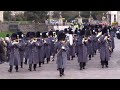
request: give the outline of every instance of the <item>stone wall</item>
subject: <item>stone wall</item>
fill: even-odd
[[[19,31],[20,29],[22,32],[35,31],[39,31],[43,32],[44,31],[48,31],[48,26],[43,23],[39,24],[18,24]],[[10,31],[9,29],[9,25],[11,24],[4,23],[0,23],[0,32],[9,31]]]

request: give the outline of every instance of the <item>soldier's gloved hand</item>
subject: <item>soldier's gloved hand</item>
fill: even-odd
[[[66,47],[62,46],[62,50],[65,50],[65,48]]]

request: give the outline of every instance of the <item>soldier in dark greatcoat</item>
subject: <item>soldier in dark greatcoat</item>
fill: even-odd
[[[57,69],[58,67],[60,74],[60,78],[63,74],[64,76],[64,70],[66,65],[67,55],[67,51],[69,47],[67,45],[65,41],[66,36],[62,31],[58,36],[58,41],[55,45],[55,52],[57,52]]]
[[[85,31],[83,30],[81,30],[79,37],[76,44],[77,44],[78,48],[78,62],[80,66],[80,70],[85,69],[86,64],[87,60],[87,54],[88,56],[87,51],[87,43],[88,41],[86,37],[84,37],[84,35]]]
[[[98,40],[98,41],[100,45],[100,56],[102,68],[104,68],[104,64],[108,69],[108,62],[110,59],[109,45],[109,40],[106,27],[102,30],[102,35]]]
[[[48,35],[49,35],[48,39],[50,40],[50,57],[51,55],[53,62],[54,60],[54,52],[53,52],[55,44],[55,38],[53,36],[53,31],[49,31]]]
[[[43,46],[44,44],[42,38],[42,33],[40,32],[36,32],[37,44],[38,56],[39,67],[41,67],[41,63],[43,63],[44,57],[43,51],[44,52]]]
[[[24,52],[25,56],[25,60],[24,64],[27,64],[28,59],[29,55],[28,51],[29,53],[29,47],[27,46],[29,41],[30,41],[30,33],[32,32],[27,32],[25,39],[25,54]]]
[[[29,59],[28,57],[29,61],[29,70],[32,71],[32,64],[33,66],[34,71],[36,71],[36,69],[38,62],[38,55],[37,46],[38,42],[37,44],[37,39],[35,37],[35,32],[31,32],[30,35],[30,39],[31,37],[30,43],[29,41],[27,46],[29,47],[29,53],[28,51],[29,55]]]
[[[18,67],[20,64],[20,57],[19,50],[20,46],[19,42],[17,38],[17,34],[15,33],[14,32],[11,36],[11,40],[12,40],[9,44],[8,48],[10,49],[10,56],[9,63],[10,67],[8,71],[11,72],[12,72],[13,66],[15,65],[16,72],[18,72]]]
[[[44,60],[46,58],[47,59],[47,63],[49,63],[50,59],[50,39],[49,41],[48,37],[47,33],[48,34],[47,32],[43,32],[42,34],[44,46],[43,44],[44,52],[43,51],[44,56]],[[43,63],[44,63],[44,62],[43,61]]]

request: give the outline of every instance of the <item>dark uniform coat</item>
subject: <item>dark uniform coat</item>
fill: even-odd
[[[101,61],[105,61],[106,58],[107,61],[111,59],[110,58],[109,55],[110,57],[109,47],[109,43],[105,42],[107,41],[103,39],[106,37],[103,35],[102,35],[99,40],[100,48],[100,57]]]
[[[56,42],[55,49],[55,53],[57,50],[57,67],[60,68],[65,68],[66,66],[67,55],[67,51],[69,47],[68,47],[66,43],[66,45],[60,42],[58,42],[57,44]],[[65,48],[65,50],[60,49],[62,48],[63,45]]]
[[[14,44],[14,45],[10,42],[8,46],[8,47],[10,50],[10,54],[9,65],[13,65],[11,66],[16,65],[20,65],[20,53],[19,52],[20,44]]]
[[[78,51],[78,60],[79,64],[81,62],[87,62],[88,58],[87,60],[87,54],[88,56],[87,51],[87,44],[83,44],[82,41],[83,39],[81,35],[77,41]]]
[[[35,41],[34,43],[28,42],[29,52],[28,51],[29,55],[29,64],[37,64],[38,62],[38,54],[37,47],[37,43]]]

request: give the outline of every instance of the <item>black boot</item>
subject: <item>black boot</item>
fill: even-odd
[[[39,67],[41,67],[41,62],[39,62]]]
[[[108,61],[105,61],[106,68],[108,68]]]
[[[89,55],[89,60],[91,60],[91,55]]]
[[[41,63],[44,64],[44,61]]]
[[[86,64],[87,63],[83,62],[83,69],[85,69]]]
[[[34,64],[33,69],[34,67],[34,71],[36,71],[36,66],[38,65]]]
[[[47,65],[50,61],[50,58],[47,58]]]
[[[15,66],[16,72],[18,72],[18,65]]]
[[[60,78],[62,75],[62,68],[59,68]]]
[[[84,69],[83,68],[83,64],[84,63],[80,62],[80,70]]]
[[[23,68],[23,62],[21,62],[21,68]]]
[[[113,48],[112,51],[113,53]]]
[[[62,75],[64,75],[64,67],[62,70]]]
[[[102,68],[104,68],[104,61],[101,61]]]
[[[96,52],[95,50],[95,54],[96,56]]]
[[[29,69],[27,70],[32,71],[32,64],[29,64]]]
[[[11,64],[9,69],[8,72],[12,72],[13,66]]]
[[[72,55],[71,60],[73,60],[74,56],[73,57]]]
[[[24,64],[27,64],[27,59],[25,57],[25,61]]]

